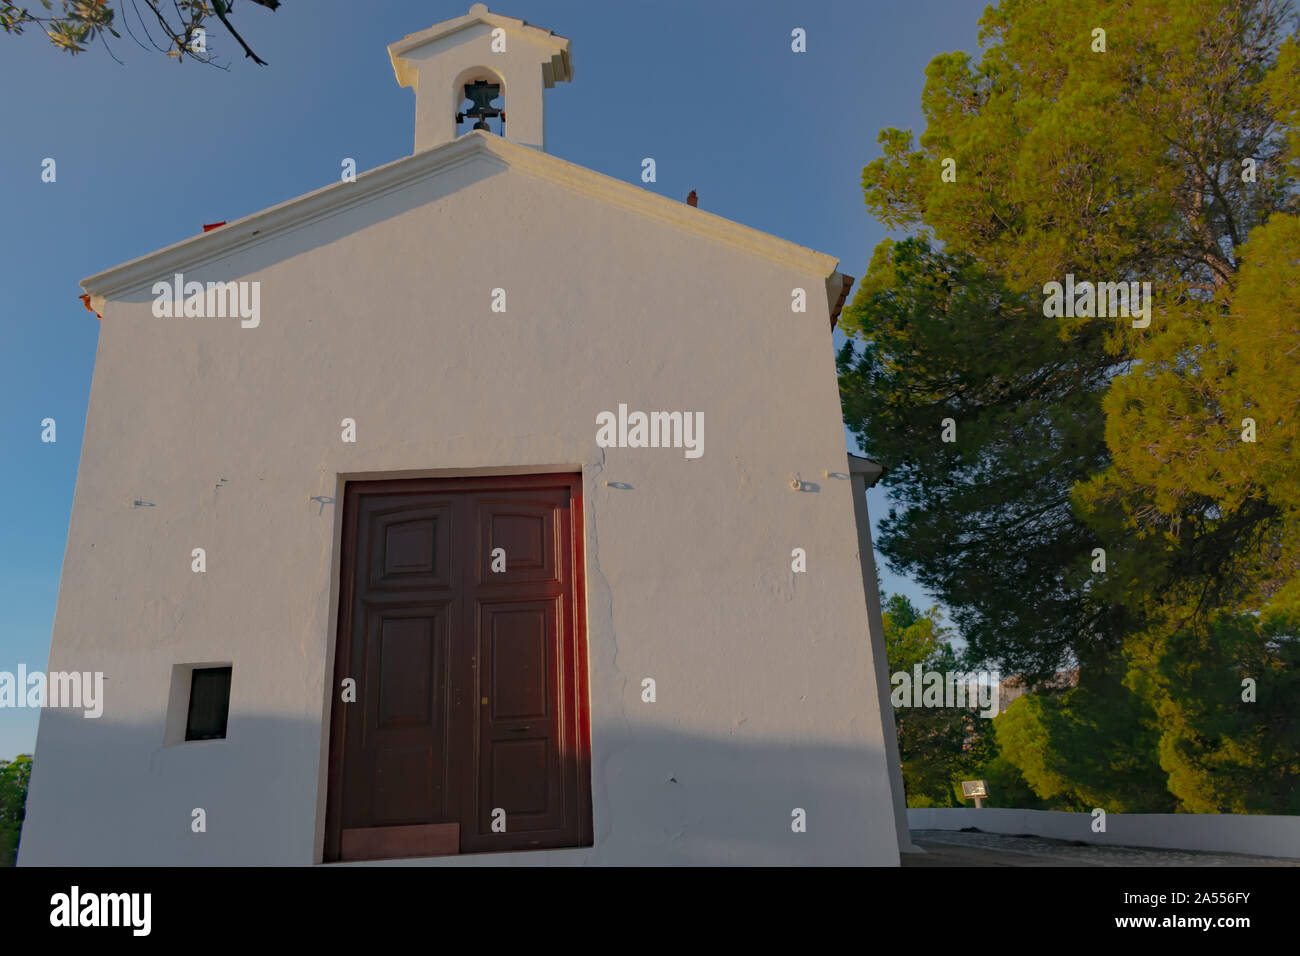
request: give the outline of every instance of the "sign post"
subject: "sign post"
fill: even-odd
[[[982,808],[982,798],[988,797],[987,786],[987,781],[983,780],[977,780],[973,781],[963,781],[962,786],[963,796],[973,798],[977,809]]]

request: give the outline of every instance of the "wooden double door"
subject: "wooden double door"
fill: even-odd
[[[576,474],[351,482],[344,494],[340,600],[328,780],[325,860],[369,859],[591,845],[591,812],[582,562],[581,483]]]

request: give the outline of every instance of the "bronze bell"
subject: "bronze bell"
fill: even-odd
[[[500,95],[500,85],[481,81],[477,81],[465,85],[465,97],[473,102],[472,108],[464,115],[478,119],[472,129],[490,131],[486,119],[501,115],[501,111],[491,107],[490,103]]]

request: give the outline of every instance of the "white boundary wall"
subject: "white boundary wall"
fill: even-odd
[[[1300,859],[1300,816],[1226,814],[1107,814],[1104,834],[1092,831],[1093,815],[1086,813],[989,808],[908,808],[907,813],[910,829],[958,830],[971,826],[985,832],[1017,835],[1028,834],[1049,838],[1081,841],[1093,844],[1234,853]]]

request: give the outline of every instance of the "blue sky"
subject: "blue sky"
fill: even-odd
[[[235,219],[337,180],[343,157],[354,157],[361,171],[410,155],[413,138],[413,93],[397,87],[385,47],[405,35],[466,12],[470,1],[393,0],[363,4],[341,0],[285,0],[277,13],[239,2],[232,22],[269,66],[255,66],[222,31],[208,38],[229,72],[144,51],[127,38],[112,43],[121,66],[99,46],[74,58],[57,51],[35,30],[0,41],[0,313],[0,499],[8,505],[0,549],[0,670],[46,667],[99,326],[78,300],[80,279],[199,232],[203,223]],[[572,39],[575,81],[547,92],[547,151],[608,175],[639,184],[642,157],[656,158],[658,182],[644,187],[679,199],[695,188],[702,208],[840,258],[842,271],[861,277],[874,245],[887,234],[861,201],[860,169],[879,153],[874,137],[886,125],[921,130],[920,97],[926,63],[940,51],[975,50],[977,21],[985,3],[954,0],[818,0],[605,2],[601,0],[501,0],[488,6]],[[0,760],[34,748],[36,711],[0,708]],[[881,569],[884,587],[932,603],[916,586]],[[807,53],[792,54],[789,35],[796,26],[807,31]],[[57,421],[57,442],[41,442],[41,420]],[[42,159],[56,160],[57,182],[41,182]],[[876,520],[888,507],[879,490],[869,497]]]

